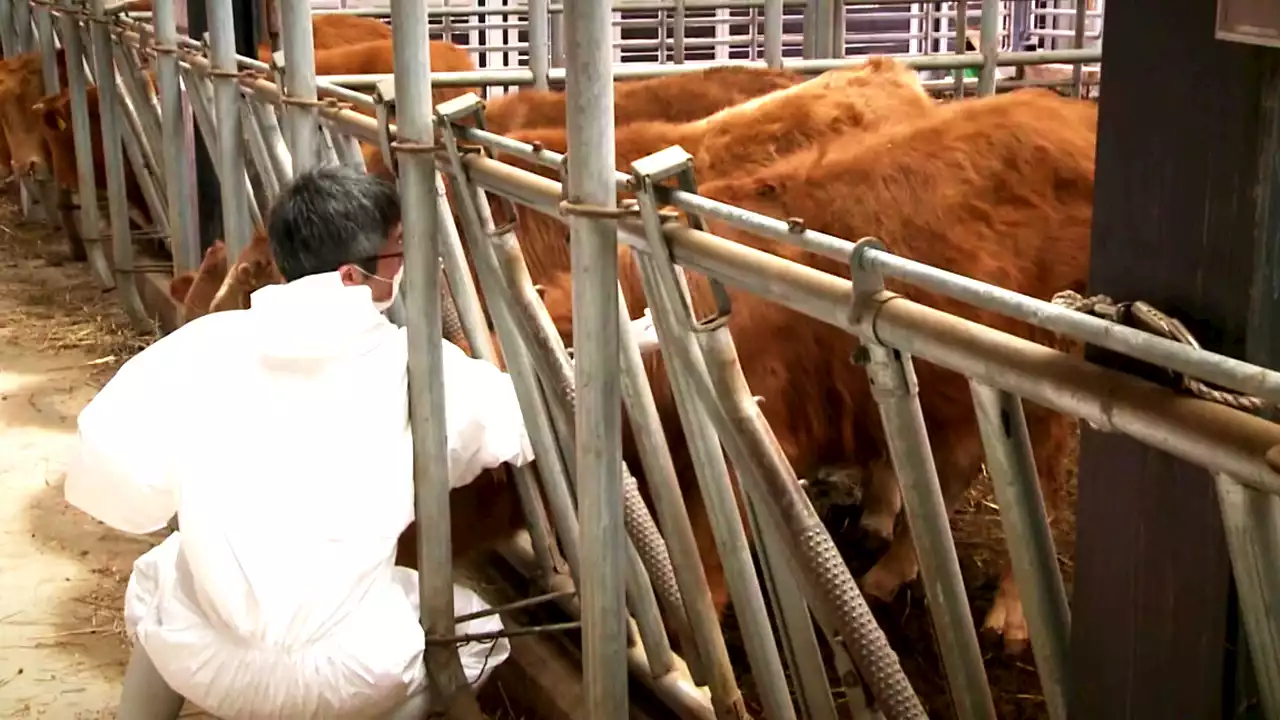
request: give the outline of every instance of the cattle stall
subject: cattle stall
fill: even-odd
[[[534,597],[572,618],[525,631],[568,632],[581,643],[584,717],[626,717],[629,678],[643,685],[676,717],[855,718],[998,717],[933,450],[949,441],[929,434],[915,360],[965,376],[985,470],[994,488],[1039,682],[1038,717],[1067,718],[1071,620],[1027,418],[1045,407],[1210,470],[1230,490],[1280,494],[1280,428],[1250,413],[1280,399],[1280,374],[1201,349],[1174,330],[1164,336],[1116,322],[1116,303],[1061,293],[1033,297],[892,252],[901,238],[840,237],[809,226],[810,218],[766,214],[701,194],[698,153],[673,143],[618,163],[615,93],[627,82],[696,74],[715,64],[794,71],[806,77],[872,66],[867,55],[888,54],[919,74],[921,87],[958,105],[1026,86],[1050,86],[1083,98],[1100,78],[1103,2],[882,3],[857,0],[584,3],[466,6],[395,0],[387,7],[342,0],[326,14],[389,19],[396,72],[315,75],[322,58],[311,5],[301,0],[269,3],[280,28],[259,58],[236,55],[232,4],[209,3],[209,39],[186,37],[182,2],[153,0],[151,12],[110,4],[0,0],[0,38],[7,58],[38,50],[46,95],[58,92],[58,50],[64,59],[80,218],[73,223],[104,289],[115,287],[135,323],[173,328],[177,311],[161,283],[202,266],[192,195],[194,143],[215,157],[228,258],[250,252],[274,194],[295,175],[319,164],[380,165],[395,178],[405,202],[406,284],[396,312],[411,337],[410,403],[415,442],[419,563],[451,569],[449,493],[426,481],[445,467],[439,332],[512,373],[539,464],[510,474],[526,527],[496,546],[502,561],[525,576]],[[892,646],[810,495],[820,478],[798,476],[781,446],[790,428],[770,426],[764,416],[785,398],[754,396],[744,365],[756,351],[731,331],[736,313],[780,308],[839,332],[844,341],[822,347],[870,376],[880,428],[915,545],[944,684],[943,701],[925,704],[907,661],[934,648]],[[1232,564],[1262,577],[1238,590],[1266,709],[1280,714],[1272,569],[1275,518],[1223,504],[1223,523],[1250,542],[1233,544]],[[908,299],[919,291],[1197,378],[1191,393],[1123,374],[985,323]],[[420,573],[430,673],[452,716],[479,716],[453,650],[452,572]],[[564,87],[566,145],[562,151],[485,128],[502,97]],[[528,231],[537,216],[568,228],[572,331],[566,332],[530,277]],[[651,311],[664,368],[650,373],[629,325],[637,298]],[[695,481],[715,554],[701,554],[681,480]],[[467,48],[474,68],[435,73],[431,39]],[[714,593],[727,592],[738,634],[731,649]],[[94,164],[101,152],[110,231],[103,233]],[[693,478],[676,477],[675,444],[687,448]],[[624,464],[623,408],[638,446]],[[710,298],[710,317],[694,316],[694,289]],[[660,409],[672,411],[684,433],[666,431]],[[713,588],[705,567],[713,558],[723,576]],[[664,379],[661,409],[650,385]]]

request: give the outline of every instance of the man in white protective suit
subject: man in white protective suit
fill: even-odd
[[[280,194],[269,215],[268,236],[279,270],[289,282],[253,292],[251,309],[215,313],[196,319],[131,359],[79,415],[80,446],[64,486],[67,501],[116,529],[141,534],[156,532],[177,512],[181,528],[136,561],[125,599],[126,624],[135,644],[120,719],[175,718],[184,697],[224,720],[381,718],[425,688],[416,572],[394,566],[397,538],[414,518],[413,457],[407,410],[407,334],[382,315],[395,298],[403,267],[400,206],[394,186],[352,170],[328,167],[300,175]],[[504,462],[522,466],[533,458],[511,378],[499,369],[443,340],[449,477],[438,479],[456,488]],[[477,684],[509,655],[509,643],[503,639],[465,645],[459,649],[468,680]],[[471,613],[486,607],[472,591],[455,585],[456,612]],[[498,615],[459,625],[459,634],[502,629]]]

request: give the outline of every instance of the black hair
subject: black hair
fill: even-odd
[[[342,166],[323,166],[298,175],[278,196],[269,211],[267,233],[273,256],[282,275],[288,281],[315,274],[335,271],[344,264],[355,264],[370,273],[375,272],[377,257],[391,232],[401,220],[401,207],[395,186],[379,178]]]

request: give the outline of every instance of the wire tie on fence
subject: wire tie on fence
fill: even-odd
[[[485,617],[531,607],[564,598],[577,596],[576,590],[564,590],[536,596],[502,605],[490,607],[482,610],[454,617],[455,624],[461,624]]]
[[[433,142],[427,143],[405,140],[397,140],[390,143],[390,146],[393,151],[399,153],[430,153],[442,149]]]
[[[474,642],[498,640],[497,639],[568,631],[581,629],[581,623],[576,621],[537,626],[504,628],[502,630],[441,636],[428,636],[424,642],[428,645],[457,645]]]
[[[638,216],[640,212],[639,206],[625,204],[615,208],[611,208],[581,203],[575,203],[563,199],[559,204],[559,209],[562,214],[570,216],[575,215],[582,217],[605,219],[619,219]]]
[[[1101,318],[1120,324],[1133,327],[1197,349],[1201,349],[1199,342],[1184,324],[1144,301],[1116,303],[1111,297],[1102,294],[1085,297],[1074,291],[1067,290],[1054,295],[1050,302],[1055,305]],[[1219,388],[1187,375],[1175,372],[1185,390],[1202,399],[1247,412],[1256,412],[1269,405],[1260,398]]]

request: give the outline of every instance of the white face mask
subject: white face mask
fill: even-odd
[[[403,264],[390,281],[377,275],[369,274],[370,277],[386,282],[390,282],[391,286],[391,293],[387,300],[380,301],[375,301],[374,306],[380,312],[385,313],[394,302],[397,297],[403,275]]]

